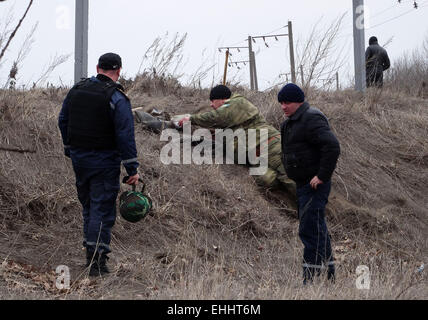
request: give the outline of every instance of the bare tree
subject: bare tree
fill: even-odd
[[[302,66],[303,76],[303,81],[302,86],[306,89],[321,80],[326,80],[333,79],[335,74],[345,63],[347,56],[344,54],[345,46],[339,47],[338,48],[337,41],[343,20],[346,14],[343,15],[334,20],[324,31],[320,25],[322,18],[315,23],[309,36],[303,45],[297,44],[297,65]]]
[[[168,32],[162,37],[157,37],[146,51],[141,62],[138,73],[144,72],[148,71],[154,75],[163,77],[168,76],[174,77],[178,79],[183,75],[179,73],[179,68],[183,68],[183,49],[185,41],[187,37],[187,33],[180,37],[180,36],[177,32],[168,43]],[[143,66],[147,60],[151,60],[146,68],[142,70]]]
[[[0,62],[3,57],[12,40],[16,34],[25,18],[29,10],[33,3],[33,0],[30,0],[29,4],[24,14],[13,31],[10,35],[8,40],[6,44],[0,53]]]
[[[46,81],[47,79],[54,70],[60,65],[64,63],[70,58],[71,54],[65,54],[63,55],[56,55],[52,58],[51,59],[48,65],[44,70],[39,78],[34,82],[33,83],[33,87],[35,87],[40,84]]]
[[[34,42],[34,34],[38,26],[38,22],[37,22],[28,34],[21,47],[16,58],[12,64],[12,66],[7,80],[5,86],[9,85],[10,90],[11,89],[15,89],[15,87],[17,79],[17,75],[21,65],[23,61],[27,56],[31,50],[31,47]]]

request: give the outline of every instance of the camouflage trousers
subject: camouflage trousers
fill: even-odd
[[[264,175],[254,176],[256,183],[262,186],[268,187],[274,187],[281,186],[287,190],[291,195],[296,195],[296,185],[294,181],[288,178],[286,174],[285,169],[282,163],[281,152],[282,154],[281,143],[280,138],[276,138],[271,140],[268,145],[268,167],[266,172]]]

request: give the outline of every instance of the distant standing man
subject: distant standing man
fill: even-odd
[[[366,83],[367,87],[383,87],[383,72],[390,67],[390,61],[386,50],[379,45],[376,37],[372,36],[369,40],[369,46],[366,50],[365,56],[366,66]]]
[[[319,110],[310,106],[305,100],[304,92],[296,85],[291,83],[284,86],[278,94],[278,100],[287,118],[281,126],[282,160],[288,177],[296,182],[298,203],[299,221],[299,236],[304,245],[303,264],[303,272],[304,284],[313,279],[314,275],[319,275],[322,269],[327,269],[328,279],[334,280],[335,270],[333,255],[330,241],[330,237],[325,220],[325,207],[327,203],[331,187],[331,177],[335,168],[340,152],[339,142],[331,130],[326,116]]]
[[[134,122],[129,99],[123,92],[123,87],[116,82],[120,75],[122,64],[120,56],[113,53],[108,53],[100,56],[97,68],[97,76],[85,79],[76,84],[69,92],[63,103],[58,122],[64,145],[65,155],[71,158],[76,180],[77,194],[83,208],[83,229],[84,237],[83,244],[86,249],[86,266],[90,268],[90,276],[102,275],[109,272],[106,263],[110,252],[111,230],[116,220],[116,200],[120,186],[120,164],[122,163],[130,177],[126,183],[132,185],[138,183],[139,175],[137,171],[138,166],[134,130]]]

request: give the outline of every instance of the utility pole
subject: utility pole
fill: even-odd
[[[341,90],[340,89],[339,80],[339,74],[337,70],[336,75],[336,83],[337,91]]]
[[[227,69],[228,63],[229,53],[229,49],[226,50],[225,61],[224,72],[223,81],[223,85],[226,85],[226,81]]]
[[[253,80],[254,88],[257,92],[258,91],[258,87],[257,72],[256,65],[255,54],[253,50],[252,52],[252,59],[253,67],[252,65],[253,71]]]
[[[364,18],[364,0],[353,0],[353,25],[354,47],[354,57],[355,79],[355,89],[360,92],[364,92],[366,88],[365,55],[365,41]]]
[[[295,83],[296,83],[295,63],[294,56],[293,34],[292,29],[292,22],[290,21],[288,21],[288,35],[289,41],[290,59],[290,65],[292,82]]]
[[[266,47],[269,47],[265,39],[271,38],[275,38],[277,42],[279,37],[289,36],[290,62],[290,66],[292,82],[295,83],[296,81],[296,75],[294,55],[293,37],[292,30],[292,25],[291,21],[288,21],[288,34],[273,34],[257,36],[248,36],[248,44],[250,60],[250,71],[251,89],[254,90],[254,89],[258,90],[257,78],[255,62],[255,57],[254,53],[252,49],[252,45],[251,41],[257,42],[255,39],[263,39],[264,43],[265,43]],[[287,81],[288,83],[288,78]]]
[[[79,82],[81,78],[86,78],[88,73],[88,15],[89,11],[88,0],[76,0],[75,25],[75,57],[74,80],[75,83]]]
[[[301,80],[301,85],[304,86],[304,76],[303,69],[303,65],[300,65]]]
[[[250,36],[248,36],[248,41],[249,57],[250,79],[250,89],[253,90],[254,90],[254,72],[253,68],[254,64],[253,65],[252,44],[252,37]]]
[[[225,86],[227,77],[227,72],[228,66],[231,67],[233,63],[236,65],[238,65],[238,63],[242,63],[245,64],[249,61],[245,61],[233,62],[231,61],[230,56],[232,56],[231,50],[236,50],[240,53],[240,49],[246,49],[249,47],[235,46],[230,46],[226,47],[219,47],[218,49],[220,53],[221,53],[224,48],[226,51],[225,64],[224,68],[223,83]],[[230,59],[230,63],[229,61]]]

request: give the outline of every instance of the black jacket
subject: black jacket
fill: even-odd
[[[390,61],[387,53],[385,49],[380,46],[377,42],[372,43],[366,50],[365,56],[366,66],[366,72],[372,74],[380,74],[386,70],[390,67]]]
[[[326,117],[320,110],[310,107],[306,101],[291,117],[284,121],[281,127],[282,157],[282,161],[287,174],[289,178],[295,181],[298,186],[306,184],[316,175],[321,181],[326,182],[330,180],[336,165],[340,152],[340,146],[338,140],[332,132]]]

